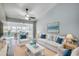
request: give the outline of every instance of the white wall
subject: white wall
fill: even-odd
[[[0,3],[0,20],[4,21],[5,19],[5,13],[3,8],[3,4]]]
[[[38,22],[37,23],[37,32],[43,32],[47,33],[47,25],[48,23],[52,23],[54,21],[60,21],[60,33],[65,34],[69,33],[73,33],[75,35],[79,36],[79,4],[74,4],[70,3],[72,4],[68,4],[64,3],[66,4],[62,3],[64,4],[57,4],[57,6],[56,6],[50,10],[49,11],[44,17],[40,18]]]

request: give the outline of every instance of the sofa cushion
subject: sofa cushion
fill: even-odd
[[[62,44],[63,40],[63,38],[58,37],[56,41],[57,43]]]

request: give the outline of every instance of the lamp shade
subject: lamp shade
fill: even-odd
[[[73,35],[71,34],[67,34],[66,37],[68,39],[74,39]]]

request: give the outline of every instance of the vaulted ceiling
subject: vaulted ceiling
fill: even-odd
[[[37,18],[38,19],[44,16],[50,9],[55,7],[56,5],[56,3],[5,3],[3,4],[5,12],[5,13],[7,17],[21,19],[25,19],[25,15],[26,13],[25,9],[28,8],[29,10],[30,17],[31,16],[33,16]]]

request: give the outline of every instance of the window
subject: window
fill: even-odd
[[[28,24],[28,23],[16,23],[16,22],[7,22],[6,25],[5,24],[3,24],[3,31],[5,35],[7,36],[6,34],[8,33],[8,31],[10,31],[12,35],[12,37],[15,32],[20,33],[20,31],[27,33],[27,32],[29,33],[29,36],[33,37],[33,24]],[[6,34],[5,34],[6,33]]]

